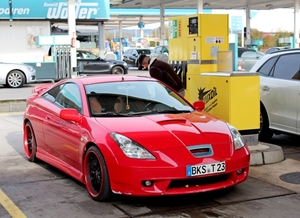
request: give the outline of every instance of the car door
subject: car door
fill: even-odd
[[[46,115],[44,124],[45,140],[47,147],[47,152],[51,155],[78,170],[80,170],[79,155],[79,147],[82,135],[84,131],[79,124],[74,122],[68,121],[61,119],[59,115],[62,108],[74,108],[80,112],[81,112],[82,106],[81,98],[79,88],[76,84],[72,83],[68,83],[61,87],[61,88],[56,96],[54,103],[57,107],[46,110]]]
[[[78,64],[79,66],[80,72],[80,73],[87,74],[94,74],[109,73],[110,71],[110,65],[105,60],[100,57],[95,56],[95,55],[88,51],[79,51],[81,59],[77,59]]]
[[[297,124],[299,117],[299,79],[295,77],[299,76],[300,62],[300,54],[294,54],[287,54],[279,56],[278,59],[273,58],[269,60],[271,62],[276,60],[275,64],[272,69],[271,73],[266,77],[261,77],[261,99],[267,111],[268,115],[270,128],[292,133],[297,133]],[[260,73],[265,70],[263,67],[260,71]],[[268,63],[265,64],[267,67]]]
[[[127,64],[131,66],[135,66],[135,63],[133,59],[134,59],[134,55],[136,54],[136,50],[134,49],[130,49],[130,51],[127,58]]]
[[[130,58],[132,51],[132,49],[128,49],[124,52],[123,57],[123,61],[127,63],[129,66],[130,64]]]

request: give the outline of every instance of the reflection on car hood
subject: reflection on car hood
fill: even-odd
[[[206,113],[194,112],[195,113],[177,114],[165,114],[153,115],[138,117],[116,117],[107,119],[105,118],[95,118],[111,132],[116,132],[124,135],[146,147],[149,150],[156,150],[179,147],[191,145],[208,144],[223,143],[228,145],[231,141],[231,136],[227,125],[223,122],[213,118]],[[156,139],[158,143],[155,143]]]
[[[117,64],[123,65],[124,63],[124,61],[117,60],[113,59],[103,59],[107,62]]]
[[[15,66],[24,67],[26,66],[29,67],[31,66],[26,64],[20,63],[12,63],[0,62],[0,65],[7,65],[17,67]]]

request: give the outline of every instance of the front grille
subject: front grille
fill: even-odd
[[[190,187],[201,186],[222,182],[227,180],[228,178],[228,174],[220,174],[222,175],[211,176],[207,177],[193,178],[188,179],[174,180],[171,181],[168,187],[169,189],[178,188]]]

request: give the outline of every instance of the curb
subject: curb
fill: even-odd
[[[0,101],[0,113],[15,112],[24,112],[26,109],[26,100],[22,99],[20,100],[10,100]]]
[[[269,164],[276,163],[280,162],[284,160],[284,156],[282,148],[279,146],[271,144],[259,142],[259,144],[258,145],[254,145],[248,146],[249,149],[251,154],[250,157],[250,164],[251,166]]]

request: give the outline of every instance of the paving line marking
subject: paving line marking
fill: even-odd
[[[26,218],[26,217],[23,213],[9,198],[0,188],[0,203],[7,211],[11,216],[13,218]]]

